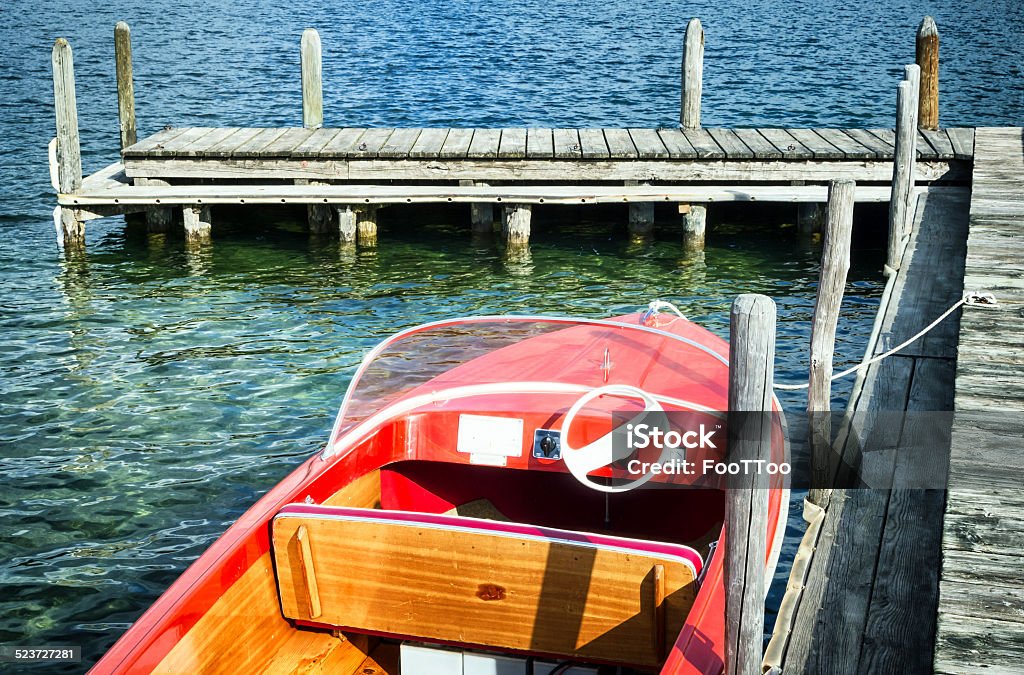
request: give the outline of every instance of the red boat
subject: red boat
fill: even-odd
[[[724,665],[724,597],[722,559],[713,552],[723,538],[723,492],[706,476],[667,469],[722,459],[721,429],[728,396],[728,344],[704,329],[653,304],[648,311],[607,320],[504,316],[441,321],[400,332],[373,349],[354,375],[325,450],[304,462],[228,529],[140,618],[94,667],[96,673],[206,673],[475,674],[720,673]],[[770,483],[766,576],[771,579],[786,523],[788,492],[778,475]],[[652,425],[687,440],[671,448],[620,441],[652,413],[661,416]],[[786,461],[783,429],[773,428],[772,459]]]

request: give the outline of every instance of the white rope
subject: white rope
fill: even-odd
[[[670,302],[658,299],[649,302],[649,304],[645,316],[654,314],[663,310],[668,310],[680,317],[685,319],[685,317],[679,309],[675,305]]]
[[[963,297],[955,303],[926,327],[899,345],[882,354],[863,361],[859,364],[834,375],[829,380],[834,381],[864,369],[902,350],[932,330],[951,314],[963,305],[983,306],[990,307],[997,305],[993,294],[977,291],[969,291],[964,293]],[[809,388],[809,382],[800,384],[774,384],[774,389],[789,390],[800,390]]]

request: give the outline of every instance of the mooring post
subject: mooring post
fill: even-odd
[[[338,225],[338,232],[341,244],[352,244],[356,242],[357,222],[357,214],[353,207],[346,205],[336,207],[335,212]]]
[[[511,204],[505,206],[503,232],[506,244],[510,246],[521,246],[529,243],[531,231],[532,204]]]
[[[322,54],[320,37],[315,29],[309,28],[303,32],[300,43],[301,79],[302,85],[303,125],[306,128],[321,128],[323,123],[322,76]]]
[[[767,555],[768,472],[749,470],[729,477],[725,508],[725,556],[724,569],[726,600],[726,675],[749,675],[761,672],[765,594],[765,563]],[[735,298],[730,315],[730,339],[728,411],[728,459],[730,463],[745,460],[762,460],[766,463],[771,459],[771,432],[773,420],[773,382],[775,347],[776,305],[767,295],[745,294]]]
[[[120,136],[121,150],[136,143],[137,139],[133,78],[133,71],[130,29],[129,25],[121,20],[115,26],[115,58]]]
[[[932,16],[925,16],[918,29],[916,37],[916,63],[920,69],[920,79],[918,113],[918,123],[921,129],[937,130],[939,126],[939,51],[940,41],[936,24]]]
[[[911,200],[915,178],[917,123],[917,101],[919,70],[916,65],[907,66],[908,79],[901,82],[898,87],[897,99],[896,141],[889,214],[889,236],[887,262],[887,271],[891,273],[899,269],[906,239],[910,234],[912,213]]]
[[[807,406],[811,455],[811,485],[808,496],[810,502],[824,508],[830,498],[835,454],[832,445],[830,402],[836,330],[849,268],[855,192],[855,183],[849,179],[829,182],[827,209],[819,283],[812,322],[808,401]]]
[[[63,194],[76,192],[82,187],[82,169],[72,48],[65,38],[57,38],[52,51],[52,63],[56,128],[56,151],[58,190]],[[84,243],[84,223],[77,210],[62,207],[59,213],[64,246],[78,246]]]
[[[699,18],[694,18],[689,21],[685,34],[682,70],[682,84],[680,123],[683,128],[691,129],[700,128],[704,46],[704,31]]]
[[[356,232],[357,242],[360,247],[375,247],[377,244],[377,232],[378,228],[377,219],[379,205],[369,205],[367,206],[360,206],[355,208],[356,218]]]
[[[201,244],[209,242],[211,238],[212,220],[209,206],[195,205],[187,205],[182,208],[184,226],[186,237],[186,242],[192,244]]]
[[[707,213],[707,209],[704,205],[682,204],[678,206],[683,219],[683,246],[686,251],[704,250],[705,246]]]

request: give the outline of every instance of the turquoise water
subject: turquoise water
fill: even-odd
[[[323,443],[352,369],[366,349],[391,332],[411,324],[468,313],[529,312],[600,316],[634,310],[656,296],[674,299],[688,316],[725,335],[729,302],[738,292],[766,292],[779,302],[778,378],[797,382],[804,374],[819,249],[779,223],[786,217],[759,209],[755,219],[713,214],[709,246],[703,255],[683,256],[668,219],[649,248],[624,242],[624,211],[539,210],[529,259],[509,262],[492,246],[473,246],[461,210],[401,211],[385,219],[379,249],[353,253],[310,239],[290,214],[271,212],[219,219],[212,247],[191,253],[180,239],[127,230],[120,218],[89,222],[87,251],[65,257],[54,245],[45,145],[53,133],[49,62],[51,40],[63,34],[75,48],[85,165],[91,171],[114,160],[117,128],[112,59],[112,23],[123,18],[133,25],[141,132],[172,124],[270,125],[299,123],[297,44],[302,27],[317,26],[324,40],[326,123],[370,125],[668,125],[678,110],[678,48],[685,19],[700,14],[708,34],[704,115],[707,125],[889,125],[900,68],[913,54],[912,34],[922,12],[934,11],[940,26],[971,26],[943,32],[942,119],[951,124],[1019,124],[1024,94],[1020,74],[1022,9],[1015,3],[962,3],[952,10],[928,3],[651,3],[518,2],[312,3],[291,7],[216,1],[200,3],[91,3],[70,1],[6,7],[0,33],[0,123],[4,131],[0,165],[0,399],[0,644],[83,644],[87,664],[93,662],[204,548],[259,496]],[[880,211],[863,222],[836,349],[840,365],[856,361],[863,349],[881,286]],[[787,552],[799,536],[799,510],[794,512]],[[792,410],[804,405],[798,394],[783,397]]]

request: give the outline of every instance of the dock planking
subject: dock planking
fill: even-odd
[[[1024,498],[1019,487],[1024,483],[1024,415],[1024,386],[1020,385],[1024,364],[1024,340],[1020,331],[1024,300],[1024,246],[1020,237],[1024,223],[1024,131],[1020,128],[978,128],[971,139],[947,133],[953,153],[964,153],[970,144],[975,157],[964,282],[969,289],[990,291],[999,301],[995,308],[965,308],[959,333],[949,477],[943,534],[938,626],[935,643],[934,671],[940,673],[1019,673],[1024,665],[1024,565]]]
[[[954,329],[908,353],[892,356],[869,368],[861,386],[851,397],[852,432],[847,438],[844,461],[855,467],[867,488],[836,490],[826,514],[785,652],[782,671],[796,673],[929,672],[933,661],[942,522],[943,490],[913,488],[925,463],[931,471],[929,485],[943,484],[949,445],[949,413],[928,419],[939,422],[926,429],[913,414],[951,410],[956,334]],[[880,337],[872,355],[883,353],[903,338],[917,332],[960,297],[962,289],[968,198],[963,194],[930,194],[916,197],[914,229],[888,305],[880,308]]]

